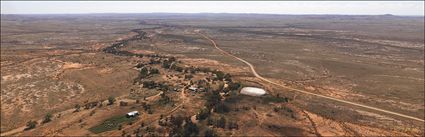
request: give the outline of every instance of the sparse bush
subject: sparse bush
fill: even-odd
[[[35,128],[37,124],[37,121],[35,121],[29,120],[31,121],[27,122],[25,130],[29,130]]]
[[[179,66],[175,65],[174,66],[176,67],[173,67],[174,70],[178,72],[183,72],[183,68]]]
[[[237,82],[230,82],[228,85],[228,89],[231,90],[238,90],[240,88],[241,84]]]
[[[140,72],[140,77],[143,78],[147,77],[149,73],[147,68],[145,67],[143,67]]]
[[[143,81],[143,87],[145,88],[152,89],[156,87],[156,83],[153,81],[149,81],[151,80],[147,81]]]
[[[155,68],[153,68],[150,70],[150,74],[159,74],[159,70]]]
[[[116,101],[115,97],[111,96],[109,96],[108,99],[108,105],[110,105],[114,104],[115,100]]]
[[[172,101],[171,98],[166,95],[165,94],[164,92],[162,95],[161,93],[161,97],[158,101],[158,104],[165,105],[171,102]]]
[[[128,106],[128,102],[122,101],[120,101],[120,106]]]
[[[263,104],[264,103],[271,103],[269,102],[278,103],[284,103],[289,102],[289,98],[285,97],[268,96],[267,96],[266,97],[262,97]]]
[[[223,77],[224,80],[227,81],[231,82],[232,81],[231,76],[230,74],[226,73]]]
[[[216,105],[215,106],[214,108],[215,112],[220,113],[226,113],[230,111],[230,108],[224,103],[220,103]]]
[[[140,63],[135,66],[137,68],[141,68],[146,65],[143,65],[145,64]]]
[[[218,137],[217,133],[212,129],[208,128],[205,130],[204,137]]]
[[[221,71],[217,70],[213,72],[216,76],[216,80],[223,80],[224,78],[225,73]]]
[[[192,79],[193,77],[194,76],[189,74],[184,76],[186,80],[187,79]]]
[[[93,116],[95,114],[95,110],[94,110],[90,112],[90,116]]]
[[[152,59],[151,57],[149,64],[157,64],[162,63],[156,59]]]
[[[175,57],[171,57],[168,59],[171,63],[172,62],[176,61],[176,58]]]
[[[213,125],[214,124],[214,120],[210,117],[208,117],[207,120],[207,125]]]
[[[228,129],[232,130],[233,129],[238,129],[239,126],[238,125],[236,122],[228,122]]]
[[[221,102],[221,98],[222,98],[220,94],[218,93],[220,92],[208,92],[206,95],[206,100],[207,100],[206,104],[207,108],[211,108],[215,106],[217,104]]]
[[[196,116],[197,119],[199,120],[203,120],[209,117],[210,113],[209,109],[205,108],[201,109],[200,111]]]
[[[162,68],[169,69],[172,63],[172,61],[165,60],[162,64]]]
[[[226,124],[226,119],[222,116],[223,117],[219,117],[221,118],[217,120],[215,126],[221,128],[225,128]]]
[[[181,127],[182,124],[184,120],[184,117],[180,116],[176,116],[176,117],[171,116],[170,121],[172,124],[172,126],[177,127]]]
[[[80,111],[80,107],[82,107],[78,104],[77,104],[73,107],[75,108],[74,112],[79,112]]]
[[[197,125],[190,120],[186,120],[186,124],[184,125],[184,129],[183,136],[187,137],[190,136],[198,136],[199,132],[199,129]]]
[[[51,113],[47,113],[44,117],[44,118],[42,122],[43,123],[47,123],[51,121],[52,115]]]

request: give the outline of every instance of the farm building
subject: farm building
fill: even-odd
[[[197,88],[192,86],[188,88],[190,90],[195,92],[199,89]]]
[[[128,113],[125,115],[128,117],[134,117],[139,115],[139,112],[137,111],[132,111]]]
[[[264,89],[253,87],[245,87],[241,89],[240,93],[245,95],[254,96],[261,96],[266,94],[266,91]]]

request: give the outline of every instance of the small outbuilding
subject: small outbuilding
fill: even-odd
[[[266,94],[266,91],[265,90],[261,88],[251,87],[245,87],[241,89],[240,93],[245,95],[254,96],[261,96]]]
[[[195,92],[199,89],[197,88],[192,86],[188,88],[190,90]]]
[[[137,111],[132,111],[128,113],[125,115],[128,117],[135,117],[139,115],[139,112]]]

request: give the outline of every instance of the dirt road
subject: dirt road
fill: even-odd
[[[352,105],[369,109],[393,115],[398,116],[405,118],[422,122],[425,122],[423,119],[418,118],[402,114],[386,110],[374,107],[361,104],[353,102],[335,98],[323,95],[317,94],[302,90],[293,88],[274,82],[263,77],[257,73],[253,65],[247,61],[238,57],[235,56],[225,51],[218,47],[215,41],[209,37],[197,31],[194,32],[200,35],[204,38],[208,40],[212,43],[214,47],[222,53],[226,55],[230,56],[248,65],[251,71],[254,75],[256,77],[264,81],[269,83],[280,87],[286,89],[293,91],[296,91],[301,93],[315,96],[343,103]]]

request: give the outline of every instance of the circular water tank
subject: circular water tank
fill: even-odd
[[[240,93],[245,95],[256,96],[261,96],[266,94],[266,91],[264,89],[253,87],[245,87],[241,89]]]

